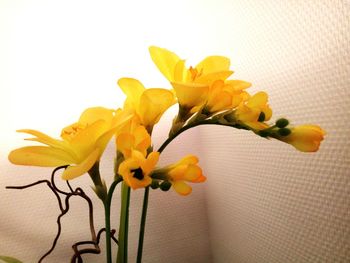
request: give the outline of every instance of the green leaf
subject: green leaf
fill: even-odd
[[[15,258],[6,256],[1,256],[0,254],[0,261],[2,261],[8,263],[23,263],[23,262]]]

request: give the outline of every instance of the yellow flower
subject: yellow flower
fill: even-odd
[[[291,128],[291,132],[290,135],[286,136],[280,136],[279,139],[285,142],[290,144],[300,151],[307,152],[314,152],[318,150],[320,145],[320,142],[324,139],[325,131],[320,128],[319,126],[315,125],[302,125]]]
[[[159,152],[152,152],[145,158],[143,154],[138,151],[133,150],[130,157],[123,161],[120,165],[118,169],[118,173],[122,176],[127,185],[133,189],[142,188],[149,186],[152,182],[151,176],[149,176],[151,172],[154,168],[158,161],[159,157]]]
[[[264,121],[268,121],[272,115],[272,111],[268,104],[268,95],[264,92],[259,92],[240,104],[234,114],[237,120],[242,121],[246,125],[254,129],[260,130],[269,127]]]
[[[9,159],[13,164],[49,167],[54,167],[68,165],[70,166],[63,172],[62,178],[66,180],[71,180],[89,171],[100,158],[106,146],[110,139],[129,117],[122,113],[120,110],[116,111],[100,107],[89,108],[83,112],[78,122],[68,126],[62,130],[61,136],[62,140],[55,139],[47,135],[35,130],[25,129],[17,131],[30,134],[36,137],[27,140],[39,142],[47,146],[29,146],[20,148],[12,151],[9,155]]]
[[[132,150],[136,150],[140,152],[145,156],[147,155],[147,150],[151,145],[151,138],[145,127],[139,123],[137,116],[136,116],[130,120],[119,133],[117,136],[116,141],[118,151],[122,152],[125,159],[131,157]]]
[[[166,167],[169,181],[172,183],[172,186],[176,192],[182,195],[187,195],[191,193],[192,189],[186,182],[190,182],[195,183],[203,182],[207,179],[202,173],[201,169],[198,165],[198,158],[193,155],[188,155],[180,160],[175,164]]]
[[[133,112],[139,117],[141,124],[145,126],[147,130],[151,131],[153,126],[159,121],[163,113],[171,106],[175,103],[174,95],[171,91],[164,89],[159,88],[155,88],[145,89],[141,82],[135,79],[129,78],[121,78],[118,82],[120,87],[127,97],[124,105],[124,109],[128,111]]]
[[[239,104],[249,96],[247,92],[243,90],[251,86],[251,84],[247,82],[239,80],[228,80],[224,81],[220,80],[217,80],[210,86],[205,105],[206,110],[212,113],[236,108]],[[202,106],[195,107],[190,111],[196,112],[198,108],[203,107]]]
[[[180,106],[186,108],[191,108],[205,103],[210,85],[217,80],[226,80],[234,71],[229,70],[230,62],[228,58],[221,56],[209,56],[202,60],[197,66],[186,68],[185,65],[185,60],[180,59],[176,54],[168,50],[153,46],[149,48],[149,49],[152,60],[161,72],[171,83],[176,93]]]

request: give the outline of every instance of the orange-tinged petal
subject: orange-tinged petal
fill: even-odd
[[[177,181],[172,184],[172,185],[175,191],[181,195],[187,195],[191,193],[192,192],[192,188],[189,185],[182,181]]]
[[[150,54],[153,61],[160,71],[170,82],[176,80],[174,79],[175,69],[180,59],[176,54],[166,49],[153,46],[152,45],[149,49]]]
[[[88,155],[87,158],[80,163],[75,166],[70,166],[66,169],[65,170],[62,175],[62,179],[67,180],[71,180],[79,176],[80,176],[89,171],[98,160],[100,153],[99,149],[96,149]]]
[[[230,59],[226,57],[220,56],[208,56],[199,63],[195,68],[200,72],[203,74],[207,74],[220,71],[228,71],[230,66]]]
[[[66,165],[71,164],[77,162],[71,156],[61,149],[43,146],[27,146],[11,151],[8,157],[10,162],[14,164],[21,165],[26,165],[46,167],[54,167]]]
[[[184,180],[188,181],[193,182],[202,175],[202,171],[200,167],[197,165],[188,165],[188,166],[184,175]]]
[[[176,93],[176,95],[178,99],[179,104],[185,107],[191,108],[202,104],[206,101],[207,94],[208,92],[209,86],[204,84],[188,83],[181,83],[173,82],[171,83]]]
[[[141,96],[138,111],[142,124],[147,127],[152,126],[157,123],[160,119],[163,113],[171,106],[175,103],[175,99],[173,93],[169,90],[158,88],[152,88],[145,90]]]
[[[142,169],[145,173],[147,175],[151,174],[150,173],[155,167],[158,162],[160,153],[158,152],[151,152],[148,156],[146,160],[142,165]]]

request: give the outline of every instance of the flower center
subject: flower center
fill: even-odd
[[[144,175],[142,170],[139,166],[139,168],[131,170],[132,174],[133,172],[133,177],[137,179],[142,180],[144,177]]]

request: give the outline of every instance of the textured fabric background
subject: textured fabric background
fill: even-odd
[[[248,132],[221,127],[200,127],[180,136],[162,155],[161,164],[168,164],[188,153],[198,154],[208,181],[204,184],[195,186],[190,197],[184,198],[172,193],[152,192],[147,220],[144,262],[197,263],[213,262],[218,263],[350,262],[350,38],[350,5],[348,1],[331,0],[309,1],[248,0],[186,1],[131,1],[127,3],[103,0],[101,6],[84,1],[61,1],[60,4],[47,1],[4,1],[0,3],[1,11],[1,70],[1,113],[0,222],[0,254],[13,255],[27,262],[35,262],[50,246],[56,230],[57,203],[47,188],[41,185],[24,191],[4,190],[5,186],[29,183],[44,178],[50,173],[50,169],[13,166],[7,162],[8,150],[23,144],[20,136],[14,136],[14,129],[31,127],[48,132],[58,130],[68,123],[65,116],[75,117],[84,108],[114,96],[116,79],[126,75],[138,77],[149,85],[167,86],[147,56],[147,46],[153,44],[170,48],[194,64],[206,55],[217,54],[231,57],[235,77],[253,82],[252,92],[263,90],[268,92],[275,119],[288,116],[295,124],[312,123],[319,124],[328,132],[319,152],[313,154],[297,152],[294,148],[277,141],[267,141]],[[89,238],[86,218],[87,208],[83,201],[72,199],[72,211],[63,220],[63,233],[56,250],[45,262],[68,262],[71,255],[70,246],[76,241]],[[131,210],[130,253],[134,262],[142,197],[142,192],[133,192]],[[171,110],[156,129],[154,141],[158,146],[165,138],[175,108]],[[114,149],[112,145],[105,153],[102,165],[105,176],[110,183]],[[96,227],[103,227],[103,208],[95,197]],[[93,197],[88,177],[81,177],[72,184],[81,185]],[[115,196],[112,222],[118,222],[118,191]],[[104,262],[103,256],[88,256],[84,262]],[[109,50],[107,63],[101,59],[102,50]],[[57,70],[49,70],[62,61],[68,61]],[[47,85],[45,92],[39,93],[35,88]],[[85,92],[69,96],[78,87]],[[65,57],[66,50],[74,50],[73,56]],[[96,92],[93,85],[101,90],[106,86],[106,91]],[[50,108],[60,108],[59,112],[51,112]],[[33,69],[31,65],[35,60],[39,61]],[[73,79],[73,83],[63,81],[68,78]],[[56,99],[47,100],[53,93]],[[18,30],[27,25],[25,32]]]

